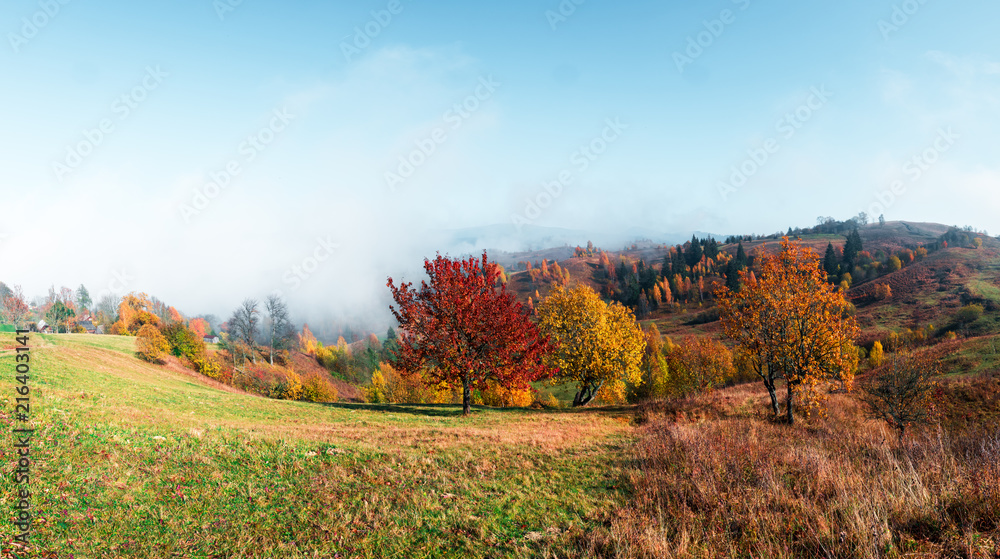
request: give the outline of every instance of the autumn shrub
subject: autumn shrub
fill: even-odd
[[[126,329],[129,334],[127,335],[136,335],[141,328],[147,325],[151,325],[158,328],[161,324],[159,317],[152,313],[147,311],[138,311],[132,315],[129,321],[125,323]]]
[[[289,394],[297,396],[300,388],[296,389],[296,383],[300,387],[302,383],[290,382],[288,376],[291,371],[278,367],[273,367],[264,362],[257,364],[247,363],[235,372],[232,385],[245,391],[266,397],[281,398]]]
[[[216,358],[203,353],[190,358],[191,363],[196,371],[208,377],[218,380],[222,380],[222,373],[224,369],[224,365]]]
[[[122,320],[118,320],[112,324],[109,333],[112,335],[126,336],[130,336],[133,334],[128,331],[127,327]]]
[[[957,322],[964,324],[973,322],[981,317],[984,311],[984,306],[977,304],[970,304],[965,306],[964,306],[957,312],[955,317]]]
[[[274,363],[283,366],[288,366],[291,361],[291,355],[289,350],[285,349],[281,349],[274,352]]]
[[[641,371],[641,381],[630,385],[628,400],[632,402],[668,397],[669,369],[666,356],[674,346],[669,338],[664,339],[655,323],[644,328],[645,346],[640,367]]]
[[[377,370],[373,371],[371,380],[365,391],[366,401],[373,403],[450,403],[453,399],[453,392],[450,387],[443,384],[436,386],[420,372],[404,375],[388,363],[380,362]]]
[[[322,378],[319,374],[314,373],[302,376],[302,387],[300,399],[304,401],[315,402],[336,402],[339,396],[338,391],[329,378]]]
[[[503,386],[497,383],[489,383],[489,385],[485,390],[479,391],[480,403],[485,406],[506,408],[509,407],[529,407],[533,401],[533,391],[531,388],[523,389],[515,389]]]
[[[673,396],[685,396],[709,391],[725,382],[734,376],[732,353],[721,342],[703,337],[687,336],[667,356],[669,374],[668,379],[668,392]]]
[[[171,352],[174,356],[191,359],[196,356],[205,354],[205,342],[182,323],[178,322],[174,322],[162,328],[161,331],[169,343]]]
[[[157,362],[168,352],[170,348],[169,344],[158,328],[150,324],[147,324],[140,328],[137,334],[136,345],[136,355],[141,359],[148,362]]]
[[[387,394],[387,385],[385,377],[380,370],[376,370],[372,374],[370,383],[365,392],[366,401],[370,403],[382,404],[390,402]]]
[[[860,396],[867,406],[872,416],[885,421],[898,432],[900,439],[904,435],[906,428],[912,425],[931,421],[934,416],[933,394],[935,385],[932,379],[939,371],[936,361],[927,353],[895,354],[885,366],[877,369],[862,382]]]
[[[549,390],[541,389],[534,392],[530,407],[537,409],[559,409],[562,405],[561,403]]]
[[[272,386],[268,396],[275,399],[294,400],[299,400],[302,395],[303,386],[299,375],[291,371],[283,371],[278,378],[276,383]]]
[[[332,371],[337,370],[337,364],[341,356],[336,347],[324,347],[320,342],[314,349],[314,354],[317,361],[320,365]]]
[[[875,286],[874,294],[874,298],[880,301],[885,300],[891,298],[892,294],[891,288],[889,284],[883,283]]]
[[[331,379],[323,373],[311,372],[301,375],[290,369],[262,362],[258,364],[249,364],[240,371],[236,371],[231,380],[232,386],[263,396],[278,399],[318,402],[335,402],[338,398],[338,392]],[[224,377],[225,369],[219,374]]]
[[[218,366],[217,376],[213,378],[227,385],[234,385],[233,379],[237,372],[232,365],[224,361],[216,359],[212,359]],[[212,370],[211,368],[207,370]]]
[[[169,344],[169,351],[176,357],[186,359],[194,370],[206,376],[219,380],[224,365],[217,359],[209,356],[203,338],[180,322],[174,322],[164,326],[161,330]]]
[[[732,362],[733,366],[731,375],[725,384],[739,384],[759,381],[760,377],[754,369],[754,365],[749,353],[740,349],[742,348],[737,348],[737,351],[732,351]]]
[[[871,350],[868,357],[870,365],[873,367],[879,367],[882,363],[884,356],[884,352],[883,347],[880,341],[875,341]]]

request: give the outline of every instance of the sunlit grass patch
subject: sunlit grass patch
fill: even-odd
[[[304,556],[417,557],[578,555],[578,544],[627,498],[622,480],[624,450],[630,442],[629,414],[611,410],[496,410],[476,406],[470,418],[461,418],[461,406],[381,406],[287,402],[216,390],[197,377],[137,360],[117,340],[59,336],[33,336],[33,470],[31,483],[37,520],[32,540],[37,548],[22,556],[127,557],[277,557]],[[2,480],[3,506],[11,509],[11,475]],[[4,427],[11,428],[11,400],[0,402]],[[9,475],[13,458],[8,444],[0,449]],[[13,355],[0,356],[0,371],[12,368]],[[9,394],[12,380],[5,375],[1,387]],[[9,548],[13,535],[5,533],[2,547]]]

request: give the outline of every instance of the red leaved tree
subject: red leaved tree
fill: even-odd
[[[398,307],[389,306],[403,332],[396,365],[411,374],[423,369],[428,382],[454,384],[462,383],[463,391],[463,415],[469,415],[472,389],[486,389],[490,380],[508,389],[526,389],[529,383],[550,376],[554,371],[542,364],[542,357],[551,349],[548,339],[540,333],[529,317],[529,310],[518,302],[499,280],[500,270],[497,264],[488,262],[485,251],[481,260],[471,257],[467,260],[452,259],[438,255],[435,260],[425,260],[425,269],[430,281],[422,281],[419,290],[410,283],[402,282],[397,286],[390,277],[387,284]]]
[[[189,326],[192,331],[199,337],[199,339],[203,338],[207,335],[211,328],[207,320],[203,318],[196,318],[191,320]]]

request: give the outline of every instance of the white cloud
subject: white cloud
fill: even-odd
[[[971,79],[981,75],[1000,75],[1000,63],[991,61],[985,57],[976,55],[958,56],[935,50],[932,50],[925,53],[925,58],[941,66],[957,76],[966,79]]]

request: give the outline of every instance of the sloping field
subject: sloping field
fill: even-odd
[[[608,525],[607,516],[625,501],[624,453],[632,434],[627,417],[610,409],[585,412],[475,409],[472,418],[461,419],[459,406],[386,406],[305,404],[264,399],[212,388],[205,380],[169,366],[146,365],[127,353],[127,341],[112,337],[42,336],[32,335],[32,497],[36,520],[30,552],[13,548],[13,529],[2,531],[3,557],[454,557],[592,556],[590,535]],[[0,415],[8,434],[13,426],[14,362],[10,352],[0,355],[3,394]],[[0,506],[11,512],[15,458],[10,443],[0,447],[4,468]],[[0,333],[0,346],[13,346],[13,335]]]

